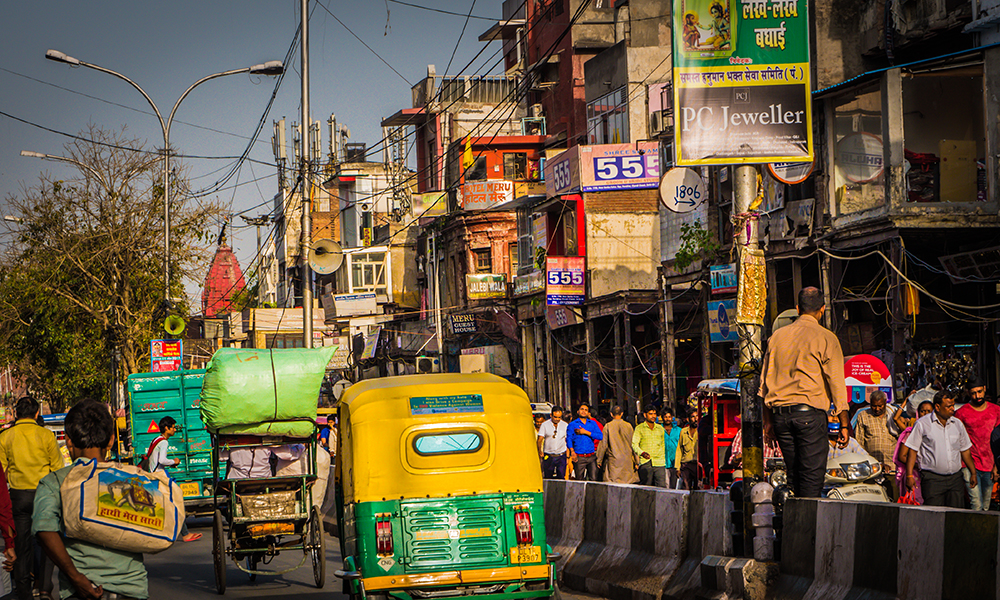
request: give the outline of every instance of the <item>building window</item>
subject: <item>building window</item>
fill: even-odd
[[[519,260],[518,251],[519,253],[518,243],[510,243],[508,252],[509,256],[510,266],[509,273],[512,277],[517,274],[519,267]]]
[[[885,205],[881,108],[882,98],[878,83],[853,91],[835,100],[833,130],[834,148],[834,183],[838,215],[854,213]]]
[[[504,169],[504,179],[512,181],[523,181],[528,179],[528,162],[526,153],[513,152],[503,153]]]
[[[384,251],[373,251],[371,252],[353,252],[347,255],[349,263],[350,281],[350,293],[374,293],[381,296],[388,296],[388,289],[387,276],[388,266],[387,261],[388,253]]]
[[[491,249],[487,248],[485,249],[477,249],[473,250],[474,260],[474,269],[476,273],[492,273],[492,260]]]
[[[301,334],[281,334],[265,333],[265,339],[266,347],[274,349],[291,348],[300,348],[304,346],[303,342],[303,338]]]
[[[486,180],[488,178],[487,167],[487,161],[485,156],[478,156],[475,160],[474,164],[469,168],[466,174],[466,181]]]
[[[987,199],[986,147],[984,113],[983,69],[981,63],[945,70],[933,66],[924,72],[916,71],[903,74],[902,90],[906,193],[902,201],[910,203],[942,202],[957,203],[983,202]]]
[[[625,85],[604,96],[587,104],[588,138],[591,144],[629,143],[628,100]]]

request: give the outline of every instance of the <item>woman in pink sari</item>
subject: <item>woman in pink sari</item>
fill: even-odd
[[[902,494],[905,487],[906,465],[908,454],[911,450],[905,446],[905,442],[912,431],[916,419],[911,419],[909,425],[899,435],[893,456],[893,460],[896,466],[896,478],[898,488]],[[929,401],[924,401],[918,407],[918,419],[933,412],[933,404]],[[915,485],[913,489],[914,496],[918,504],[923,504],[923,500],[921,492],[919,474],[915,478]],[[915,470],[919,472],[919,459]]]

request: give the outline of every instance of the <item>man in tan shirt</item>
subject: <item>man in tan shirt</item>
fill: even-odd
[[[761,391],[766,408],[764,421],[770,421],[786,464],[789,484],[797,497],[821,497],[829,445],[827,439],[827,410],[838,416],[841,426],[840,436],[837,442],[840,447],[847,445],[849,429],[847,394],[844,376],[844,357],[836,335],[819,324],[826,309],[820,290],[814,287],[806,287],[799,292],[797,307],[799,315],[795,322],[774,332],[769,340],[763,366]]]

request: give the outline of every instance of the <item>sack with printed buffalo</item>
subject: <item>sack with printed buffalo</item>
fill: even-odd
[[[142,553],[155,553],[169,548],[178,536],[185,518],[183,495],[178,485],[170,479],[165,472],[148,473],[135,466],[116,463],[102,463],[93,460],[73,466],[60,486],[65,531],[67,536],[122,551]]]

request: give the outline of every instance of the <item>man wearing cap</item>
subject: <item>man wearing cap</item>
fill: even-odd
[[[848,408],[843,353],[837,336],[819,324],[826,308],[819,288],[806,287],[799,292],[797,306],[799,317],[793,323],[775,331],[770,338],[764,359],[760,392],[768,409],[764,411],[765,426],[772,426],[786,464],[790,487],[797,497],[821,497],[828,451],[827,432],[827,412],[830,408],[842,426],[836,444],[842,448],[848,444]]]

